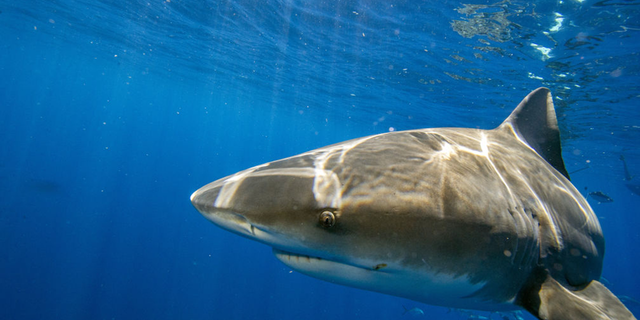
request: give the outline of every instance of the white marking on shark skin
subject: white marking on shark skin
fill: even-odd
[[[353,142],[320,149],[310,153],[315,156],[314,163],[315,172],[313,187],[314,196],[320,207],[337,208],[341,207],[342,189],[342,185],[337,175],[333,172],[326,169],[326,163],[332,156],[338,153],[340,154],[339,160],[341,164],[344,162],[344,158],[348,152],[362,143],[379,135],[354,140]]]
[[[510,123],[504,123],[498,128],[502,128],[504,127],[508,128],[511,134],[516,137],[517,140],[525,147],[531,150],[534,154],[538,154],[538,153],[535,149],[530,146],[528,142],[527,143],[515,129],[514,131],[513,125]]]
[[[368,140],[375,138],[382,135],[387,134],[385,133],[379,134],[370,136],[357,139],[350,142],[343,142],[339,144],[326,147],[324,147],[306,152],[294,157],[304,156],[307,155],[311,155],[315,157],[314,166],[319,167],[325,170],[325,165],[328,160],[333,154],[340,153],[339,163],[344,163],[344,158],[349,151]]]
[[[548,209],[547,205],[543,202],[531,187],[530,185],[525,183],[525,184],[530,191],[530,193],[533,197],[538,205],[543,211],[542,213],[536,213],[538,220],[543,220],[541,221],[552,233],[554,241],[554,247],[560,249],[562,246],[561,236],[557,228],[554,220]],[[545,248],[541,247],[541,256],[544,257],[546,256]]]
[[[342,187],[337,175],[331,171],[315,168],[314,173],[313,189],[312,190],[315,199],[319,206],[325,208],[341,208]]]
[[[481,134],[481,146],[483,155],[487,160],[493,169],[494,171],[500,179],[507,190],[509,194],[509,198],[510,202],[514,199],[515,199],[515,197],[510,187],[502,175],[493,162],[489,154],[489,149],[488,145],[489,145],[486,134],[483,131]]]
[[[276,169],[269,169],[255,172],[258,169],[266,165],[251,168],[251,169],[233,176],[224,181],[222,187],[214,205],[220,208],[225,208],[229,206],[232,199],[240,185],[244,182],[249,175],[253,178],[257,177],[280,176],[287,176],[307,178],[313,178],[313,193],[316,201],[320,207],[329,208],[339,208],[341,205],[341,185],[338,176],[331,171],[317,168],[298,168]]]
[[[583,227],[589,225],[590,228],[594,228],[594,225],[592,217],[588,214],[587,209],[586,211],[582,202],[581,202],[575,197],[570,193],[567,190],[568,186],[561,186],[557,184],[553,186],[560,192],[567,194],[569,200],[570,199],[574,200],[574,201],[579,207],[585,218],[585,223],[582,225]]]
[[[560,250],[563,246],[562,237],[559,233],[556,223],[547,206],[543,204],[539,197],[529,185],[529,184],[524,183],[530,190],[536,201],[543,210],[543,215],[538,214],[538,218],[546,218],[545,224],[551,231],[554,238],[554,247]],[[553,184],[555,189],[568,195],[567,199],[571,199],[578,204],[579,207],[585,218],[585,222],[583,226],[589,225],[590,228],[595,228],[594,217],[590,216],[583,203],[579,202],[577,198],[572,194],[568,192],[569,187],[566,183],[561,185],[557,184]],[[518,133],[513,127],[511,123],[505,123],[501,126],[505,127],[520,141],[522,145],[537,153]],[[541,252],[541,256],[545,257],[547,253]]]
[[[486,159],[505,187],[510,195],[510,199],[515,199],[514,195],[510,187],[502,175],[493,162],[490,156],[489,146],[490,144],[487,138],[487,136],[484,132],[480,132],[481,139],[479,141],[481,150],[477,150],[469,148],[465,146],[459,145],[455,145],[453,146],[446,141],[442,143],[442,149],[434,153],[440,157],[440,158],[445,160],[449,160],[452,154],[455,154],[459,151],[469,153]],[[468,138],[477,141],[474,137],[464,135]]]
[[[589,215],[588,210],[585,210],[584,203],[578,201],[576,197],[567,191],[572,185],[568,186],[565,182],[563,185],[554,184],[554,188],[568,195],[568,199],[572,199],[577,203],[585,217],[585,223],[583,226],[589,225],[590,229],[596,228],[595,216]],[[559,235],[555,222],[547,207],[543,205],[537,194],[532,190],[530,186],[526,184],[540,206],[544,211],[544,215],[548,219],[547,223],[553,234],[556,248],[561,248],[562,246],[561,235]],[[531,150],[537,155],[537,151],[528,144],[513,127],[512,123],[502,123],[501,128],[505,126],[522,145]],[[546,99],[550,100],[553,98],[549,97]]]
[[[228,207],[233,196],[246,177],[258,169],[269,165],[268,163],[253,167],[235,174],[223,181],[223,185],[215,201],[214,206],[220,208],[226,208]]]
[[[539,206],[543,210],[543,214],[538,214],[539,217],[545,219],[544,223],[548,226],[552,234],[554,242],[554,247],[558,249],[562,248],[562,238],[556,226],[556,224],[546,205],[541,201],[539,197],[531,187],[525,180],[521,178],[524,183],[531,192]],[[484,157],[488,160],[494,171],[499,177],[511,196],[511,200],[515,198],[511,189],[493,163],[489,155],[489,143],[486,134],[482,131],[480,143],[482,151],[472,149],[462,146],[456,146],[457,150],[470,153],[479,156]],[[537,152],[532,148],[516,133],[511,124],[507,124],[507,126],[517,139],[525,146],[537,154]],[[477,140],[474,136],[462,135],[470,139]],[[542,255],[547,255],[541,252]],[[581,209],[584,211],[581,205]],[[542,247],[541,250],[545,250]]]
[[[485,158],[499,178],[507,190],[510,196],[508,201],[512,202],[517,198],[504,178],[493,162],[490,155],[490,143],[486,134],[483,132],[479,133],[481,138],[479,141],[475,136],[465,135],[461,135],[471,140],[476,140],[480,145],[481,151],[460,145],[452,145],[447,142],[443,142],[441,151],[435,152],[435,155],[439,156],[439,160],[448,160],[454,154],[458,152],[465,152],[476,156]],[[555,222],[546,205],[541,201],[539,197],[525,180],[523,177],[519,177],[529,189],[539,206],[544,212],[538,215],[548,227],[553,238],[553,246],[559,250],[563,248],[561,236]],[[535,152],[535,150],[529,147],[520,137],[516,135],[517,139],[523,142],[523,144]],[[424,130],[424,134],[430,134],[432,130]],[[541,248],[541,255],[545,256],[544,248]],[[581,204],[580,206],[582,211],[587,215]],[[520,220],[520,224],[524,227],[524,221]],[[510,130],[515,133],[511,125],[509,125]],[[441,132],[436,133],[442,136],[446,136]],[[429,162],[433,161],[433,158],[427,161]],[[562,187],[556,185],[556,187],[562,189]],[[516,255],[512,255],[513,260]],[[511,204],[515,207],[516,203]],[[533,231],[538,233],[538,230]]]
[[[442,145],[442,150],[436,152],[434,153],[442,159],[449,160],[453,154],[456,154],[456,150],[452,147],[453,146],[445,141]]]
[[[538,219],[543,219],[544,225],[548,227],[552,234],[554,242],[553,244],[554,248],[561,249],[563,245],[562,244],[561,236],[554,220],[552,216],[549,211],[548,207],[542,201],[537,194],[526,181],[522,176],[515,176],[519,178],[528,189],[538,205],[544,212],[537,213]],[[537,152],[532,148],[517,135],[511,124],[507,124],[507,127],[522,144],[537,154]],[[541,247],[541,256],[546,256],[545,248]],[[492,162],[495,171],[495,167]],[[507,184],[503,180],[503,183]]]
[[[344,145],[349,147],[343,148],[339,159],[340,163],[344,163],[344,157],[346,157],[347,153],[359,145],[369,140],[381,135],[382,134],[377,134],[379,135],[375,135],[363,138],[358,139],[349,144]]]

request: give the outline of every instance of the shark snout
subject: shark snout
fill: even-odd
[[[223,185],[222,181],[218,180],[202,187],[193,193],[190,198],[192,204],[199,212],[203,213],[214,208],[215,206],[215,202],[221,189]]]
[[[277,169],[279,170],[265,170],[256,172],[236,174],[213,182],[196,191],[191,197],[192,204],[204,215],[220,211],[232,211],[238,214],[254,217],[258,215],[267,215],[272,212],[296,210],[317,205],[313,190],[314,176],[300,175],[287,170]]]
[[[199,189],[191,195],[191,201],[193,206],[204,216],[211,221],[223,228],[237,233],[242,235],[249,236],[255,235],[255,228],[243,214],[234,211],[233,208],[227,208],[220,205],[219,196],[225,185],[224,178],[209,184]]]
[[[195,191],[191,196],[192,205],[210,221],[227,230],[273,245],[279,242],[264,234],[286,236],[303,218],[317,223],[317,219],[307,217],[317,215],[325,208],[338,208],[341,202],[341,185],[336,175],[328,170],[322,170],[314,167],[294,165],[300,163],[293,158],[291,163],[283,161],[261,165],[212,182]]]
[[[336,174],[329,170],[308,165],[302,166],[296,156],[285,160],[261,165],[212,182],[204,186],[192,194],[191,201],[195,208],[204,214],[220,210],[226,210],[235,212],[239,214],[250,215],[260,213],[267,214],[271,211],[296,211],[309,209],[314,210],[320,208],[336,208],[340,206],[342,186]]]

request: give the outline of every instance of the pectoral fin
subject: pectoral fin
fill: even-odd
[[[532,285],[524,288],[519,297],[517,303],[531,313],[540,319],[549,320],[634,320],[636,319],[630,311],[624,306],[620,300],[607,289],[604,285],[599,282],[594,280],[581,290],[571,291],[564,287],[551,277],[547,275],[545,280],[537,285]]]

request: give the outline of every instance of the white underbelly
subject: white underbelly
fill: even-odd
[[[472,283],[466,275],[454,276],[443,273],[430,273],[423,270],[417,271],[404,268],[394,264],[358,263],[359,267],[318,258],[296,255],[281,251],[273,250],[276,257],[285,264],[298,272],[323,280],[342,285],[393,295],[429,304],[449,307],[485,310],[514,310],[519,308],[508,301],[503,303],[486,301],[486,298],[474,297],[474,293],[483,288],[486,282]]]

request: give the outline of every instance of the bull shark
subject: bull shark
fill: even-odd
[[[540,319],[635,319],[631,312],[599,280],[603,265],[604,239],[599,221],[586,200],[571,183],[561,155],[560,136],[551,94],[547,88],[539,88],[529,94],[500,126],[492,130],[465,128],[435,128],[384,133],[343,142],[251,168],[207,184],[192,194],[191,202],[207,219],[224,229],[271,246],[275,256],[292,269],[310,276],[335,283],[411,299],[423,303],[456,308],[498,311],[524,309]]]

